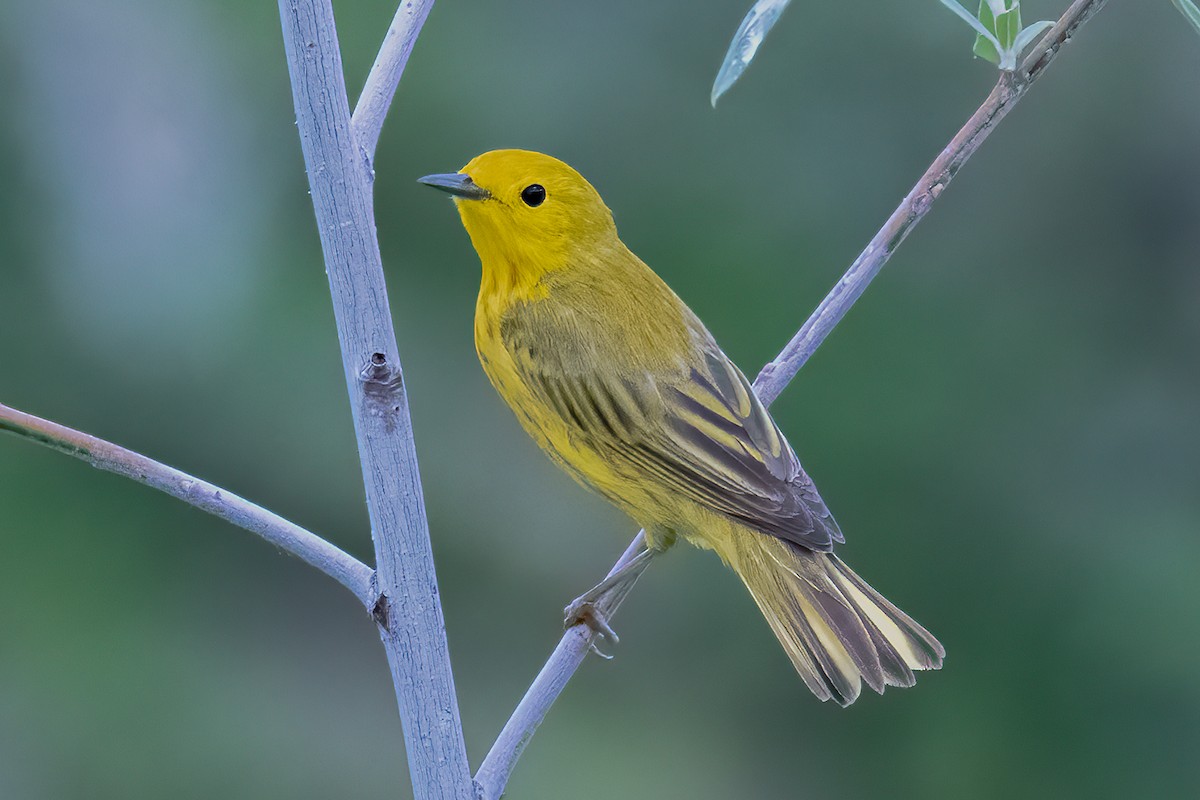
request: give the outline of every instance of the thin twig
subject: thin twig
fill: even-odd
[[[502,795],[513,767],[552,705],[588,654],[597,636],[589,626],[580,623],[566,630],[557,646],[530,686],[492,746],[475,776],[483,800],[496,800]],[[611,618],[634,585],[630,583],[601,597],[595,605],[606,618]],[[644,532],[639,532],[608,574],[612,575],[645,549]]]
[[[353,135],[331,0],[278,0],[299,133],[330,286],[375,545],[379,597],[373,609],[390,666],[403,727],[410,774],[416,800],[475,800],[455,693],[429,537],[408,404],[375,230],[370,170]]]
[[[776,359],[766,365],[754,381],[754,388],[765,405],[773,402],[864,291],[909,232],[921,221],[958,171],[1040,75],[1078,28],[1103,7],[1108,0],[1076,0],[1015,72],[1004,72],[986,100],[945,148],[868,245]],[[515,763],[551,707],[589,651],[595,636],[584,624],[569,628],[502,730],[476,776],[484,800],[499,800]],[[644,533],[640,531],[609,574],[637,555],[644,548]],[[625,596],[602,599],[609,618]]]
[[[1079,27],[1104,6],[1107,0],[1076,0],[1015,72],[1004,72],[988,97],[941,153],[830,292],[780,354],[762,370],[754,384],[760,398],[766,405],[774,401],[856,301],[911,231],[923,218],[960,169],[1042,73],[1063,45]]]
[[[372,584],[373,571],[369,567],[317,535],[231,492],[107,441],[0,404],[0,429],[85,461],[99,469],[127,477],[163,492],[256,534],[328,575],[350,590],[369,611],[375,600]]]
[[[415,42],[435,0],[402,0],[387,33],[357,102],[351,120],[351,129],[355,139],[369,162],[373,162],[376,148],[383,124]]]

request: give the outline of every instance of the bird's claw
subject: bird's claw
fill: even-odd
[[[606,617],[591,601],[577,600],[564,609],[564,628],[570,628],[577,624],[582,623],[588,626],[593,632],[609,641],[615,645],[619,643],[619,637],[608,623]],[[613,657],[599,651],[593,643],[590,647],[592,651],[609,660]]]
[[[599,649],[593,641],[589,646],[589,651],[604,660],[609,661],[613,660],[614,654],[606,653]]]

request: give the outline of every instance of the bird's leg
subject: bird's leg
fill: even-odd
[[[656,555],[666,551],[675,541],[675,533],[668,531],[647,529],[646,536],[648,546],[598,584],[570,603],[564,610],[564,627],[569,628],[582,622],[595,632],[615,644],[619,642],[619,638],[608,623],[605,614],[598,607],[598,603],[611,593],[624,593],[630,589]],[[593,644],[592,650],[603,657],[611,657],[597,651]]]
[[[604,615],[596,606],[598,601],[610,592],[629,587],[637,580],[653,558],[661,551],[649,548],[640,552],[633,558],[592,588],[571,602],[564,610],[564,627],[569,628],[582,621],[596,632],[614,643],[618,642],[619,638],[607,623]]]

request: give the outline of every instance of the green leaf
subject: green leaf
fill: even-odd
[[[1031,24],[1020,32],[1013,44],[1012,49],[1015,57],[1019,57],[1037,37],[1041,35],[1046,31],[1054,26],[1053,21],[1043,20]]]
[[[983,26],[994,34],[1000,44],[999,51],[1010,50],[1021,29],[1020,5],[1019,0],[981,0],[978,17]],[[997,64],[1002,60],[995,46],[981,36],[977,36],[974,50],[975,54]]]
[[[950,0],[939,1],[970,25],[977,33],[973,48],[974,54],[997,65],[1002,70],[1009,71],[1016,70],[1018,56],[1032,43],[1034,38],[1054,24],[1048,21],[1039,21],[1021,29],[1020,0],[980,0],[978,15],[973,17],[960,3]],[[1192,0],[1181,0],[1191,4]]]
[[[791,0],[758,0],[744,18],[735,33],[713,85],[710,98],[713,108],[721,96],[736,82],[753,58],[766,35],[771,29]]]
[[[1000,57],[993,44],[977,34],[972,51],[974,55],[997,65],[1000,63]]]
[[[977,56],[995,64],[1000,64],[1000,55],[996,46],[981,34],[977,34],[973,48],[973,53]],[[989,31],[994,33],[996,29],[994,12],[988,4],[987,0],[981,0],[978,16],[979,21]]]
[[[1180,12],[1194,28],[1199,35],[1200,33],[1200,8],[1191,0],[1172,0],[1173,3]]]
[[[992,31],[988,30],[982,23],[955,0],[939,0],[942,4],[970,25],[977,33],[981,37],[988,41],[998,53],[1002,50],[999,42]],[[999,63],[999,55],[995,61]]]
[[[1010,9],[997,18],[997,37],[1004,48],[1010,49],[1021,31],[1020,1],[1010,4]]]

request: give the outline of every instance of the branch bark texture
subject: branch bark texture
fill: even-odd
[[[463,738],[435,574],[409,411],[375,230],[370,169],[353,134],[332,8],[329,0],[278,0],[299,133],[328,274],[362,468],[376,554],[379,597],[374,610],[393,676],[402,721],[411,779],[417,800],[440,798],[475,800]],[[398,82],[400,69],[389,68]]]
[[[360,95],[351,118],[351,128],[355,139],[368,161],[372,162],[385,118],[414,45],[426,19],[433,6],[434,0],[401,0],[400,4]]]
[[[1039,77],[1076,30],[1102,8],[1108,0],[1076,0],[1014,72],[1004,72],[987,98],[948,144],[781,353],[763,368],[754,381],[754,389],[766,406],[774,401],[854,304],[908,234],[919,223],[964,164]],[[498,800],[503,793],[512,768],[562,690],[587,655],[596,635],[583,623],[568,629],[514,712],[482,764],[476,778],[484,800]],[[609,574],[630,561],[644,548],[644,532],[639,532]],[[628,592],[605,598],[597,605],[610,618]]]

